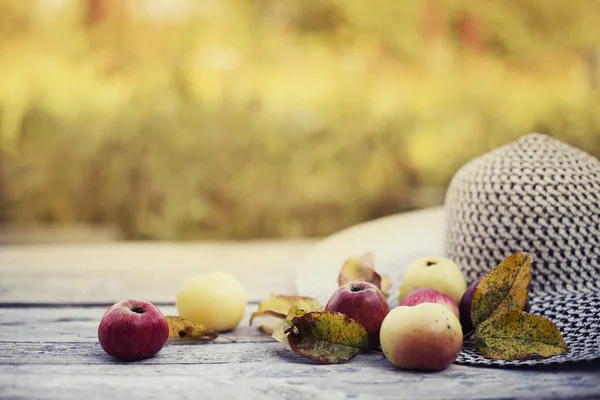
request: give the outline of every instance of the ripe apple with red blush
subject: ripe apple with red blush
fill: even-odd
[[[412,291],[399,305],[402,306],[414,306],[423,303],[436,303],[446,305],[455,314],[457,318],[460,318],[459,309],[458,305],[453,298],[436,290],[428,288],[423,288]]]
[[[380,332],[382,350],[387,359],[394,365],[403,369],[439,371],[446,368],[455,361],[459,354],[463,343],[463,334],[459,320],[449,308],[443,304],[423,302],[414,306],[399,306],[393,309],[384,320]]]
[[[370,348],[375,349],[379,347],[380,341],[380,330],[382,322],[390,311],[390,309],[385,297],[378,287],[368,282],[351,282],[341,286],[333,293],[325,307],[325,311],[333,311],[342,313],[361,324],[367,332],[369,339],[369,344]]]
[[[110,307],[105,313],[98,327],[98,339],[104,351],[115,358],[125,361],[134,361],[152,357],[160,351],[168,340],[169,332],[168,323],[158,308],[150,302],[130,299],[121,301]]]

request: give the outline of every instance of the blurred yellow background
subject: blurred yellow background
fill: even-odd
[[[108,228],[119,238],[170,240],[319,237],[368,219],[443,203],[445,189],[455,171],[469,159],[532,131],[546,133],[600,157],[600,2],[596,0],[458,0],[400,1],[370,0],[0,0],[0,223],[8,234],[23,227],[54,228],[81,226]]]

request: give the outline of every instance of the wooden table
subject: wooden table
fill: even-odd
[[[192,244],[115,243],[76,245],[0,246],[0,398],[5,399],[167,399],[189,398],[200,399],[336,399],[340,398],[375,399],[415,398],[419,399],[600,398],[600,362],[541,369],[495,369],[452,365],[442,372],[432,373],[402,371],[395,368],[379,353],[362,354],[344,365],[319,365],[297,356],[288,348],[248,325],[248,316],[257,306],[257,302],[271,293],[290,293],[295,290],[293,279],[304,255],[315,245],[312,241],[292,242],[214,243]],[[104,353],[97,340],[98,323],[107,307],[118,300],[131,297],[152,300],[168,315],[176,315],[174,296],[179,285],[190,274],[219,269],[234,273],[245,285],[250,300],[246,317],[236,330],[223,336],[211,343],[192,343],[170,342],[153,358],[133,363],[119,363]]]

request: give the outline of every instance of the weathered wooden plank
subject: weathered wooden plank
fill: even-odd
[[[105,307],[0,308],[0,397],[21,398],[87,398],[91,392],[100,397],[128,398],[187,397],[203,393],[203,398],[263,398],[269,396],[288,398],[412,398],[571,398],[600,396],[600,362],[586,367],[563,366],[559,368],[539,370],[491,369],[454,365],[439,373],[422,373],[401,371],[395,368],[379,353],[363,354],[346,364],[321,366],[295,355],[287,346],[274,341],[247,325],[249,314],[257,307],[253,304],[238,329],[226,334],[238,342],[234,343],[222,338],[213,343],[169,342],[156,357],[136,363],[122,363],[114,360],[103,352],[96,338],[97,326]],[[177,313],[174,306],[161,306],[164,314]]]
[[[263,362],[267,356],[275,357],[280,353],[286,353],[286,346],[277,342],[263,343],[232,343],[178,342],[167,342],[167,345],[154,357],[134,364],[138,365],[159,364],[200,364],[255,363]],[[36,364],[34,365],[57,364],[122,364],[105,353],[97,341],[80,341],[76,342],[0,342],[0,364],[13,365]]]
[[[121,243],[95,244],[0,246],[0,303],[22,302],[27,303],[88,303],[92,302],[109,303],[128,298],[136,298],[165,303],[174,303],[176,292],[185,279],[194,274],[216,270],[226,271],[235,275],[244,285],[250,302],[266,298],[272,292],[291,293],[295,291],[292,278],[298,263],[307,250],[315,243],[311,240],[290,241],[192,243]]]
[[[252,304],[238,329],[223,335],[237,340],[235,344],[223,337],[212,343],[170,342],[156,357],[136,363],[117,363],[102,351],[96,339],[97,326],[106,307],[39,307],[0,308],[0,398],[78,398],[241,398],[248,399],[277,397],[293,399],[326,398],[437,398],[483,399],[488,398],[600,398],[600,362],[584,366],[562,366],[540,369],[489,369],[454,365],[439,373],[400,372],[379,353],[362,354],[347,364],[321,366],[299,357],[283,345],[247,326],[249,315],[257,306]],[[226,270],[236,274],[246,287],[250,300],[260,300],[274,292],[312,295],[324,301],[333,289],[341,262],[349,255],[368,250],[376,252],[378,270],[398,276],[407,261],[420,255],[441,253],[443,218],[440,208],[383,219],[353,228],[327,239],[304,257],[314,242],[223,244],[142,244],[0,247],[0,302],[95,303],[110,304],[124,298],[143,298],[159,303],[172,304],[179,284],[189,275],[214,269]],[[177,314],[174,305],[160,305],[163,314]],[[296,271],[297,292],[291,278]]]
[[[31,224],[21,224],[9,225],[4,222],[0,229],[0,245],[9,244],[27,244],[58,243],[108,242],[122,240],[122,237],[119,232],[115,227],[103,226],[94,226],[86,224],[75,224],[56,226],[48,226],[44,224],[33,223]]]
[[[4,389],[2,396],[20,398],[85,398],[92,394],[100,398],[186,398],[263,398],[267,397],[290,398],[405,398],[436,399],[441,398],[482,399],[519,398],[594,398],[600,396],[600,370],[575,369],[542,371],[478,368],[453,365],[441,372],[429,373],[402,371],[394,367],[379,353],[363,354],[345,364],[333,365],[318,365],[297,356],[280,343],[261,343],[189,345],[167,346],[154,358],[134,363],[114,362],[96,344],[88,342],[54,344],[44,343],[0,343],[0,387]]]
[[[97,341],[96,329],[106,307],[9,308],[0,308],[0,388],[10,388],[3,396],[22,398],[82,398],[88,388],[95,388],[99,397],[129,397],[150,398],[174,395],[184,397],[199,390],[219,398],[239,398],[236,388],[246,388],[245,398],[260,398],[271,392],[294,398],[332,398],[356,395],[377,398],[439,398],[442,392],[444,398],[568,398],[600,396],[600,363],[583,366],[564,366],[539,370],[478,368],[455,365],[439,373],[422,373],[401,371],[395,368],[378,352],[363,354],[346,364],[321,366],[295,355],[288,347],[272,340],[246,324],[256,305],[250,305],[240,326],[225,336],[235,339],[237,343],[221,338],[212,343],[169,342],[156,357],[136,363],[121,363],[106,355]],[[164,314],[176,314],[175,306],[160,306]],[[236,382],[229,389],[227,382]]]
[[[0,308],[0,341],[9,342],[64,342],[97,341],[97,327],[107,307],[67,307],[45,308]],[[257,328],[261,320],[257,319],[253,327],[249,326],[250,314],[257,309],[257,304],[251,304],[247,306],[246,315],[235,330],[224,333],[214,341],[218,343],[229,343],[231,338],[237,342],[269,342],[274,341],[270,336],[260,332]],[[176,307],[172,306],[158,306],[164,315],[178,315]]]
[[[395,215],[357,225],[335,234],[322,241],[311,240],[251,242],[155,243],[95,243],[0,246],[0,303],[14,302],[29,303],[97,303],[112,302],[131,297],[166,303],[173,302],[176,291],[187,276],[217,269],[233,273],[244,284],[250,301],[256,301],[268,296],[270,292],[297,293],[315,297],[324,302],[336,288],[338,271],[346,257],[366,251],[373,251],[376,257],[376,269],[392,276],[394,283],[398,282],[404,267],[417,256],[441,254],[443,250],[444,216],[443,208],[435,208]]]

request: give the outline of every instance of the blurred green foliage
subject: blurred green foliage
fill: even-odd
[[[550,134],[600,156],[600,101],[598,65],[600,52],[600,1],[519,0],[441,1],[270,0],[142,1],[93,0],[68,2],[59,8],[34,0],[0,0],[0,157],[0,220],[8,223],[113,224],[129,239],[176,239],[320,236],[373,217],[443,202],[444,190],[455,171],[471,158],[532,131]],[[172,4],[169,9],[149,11],[155,5]]]

